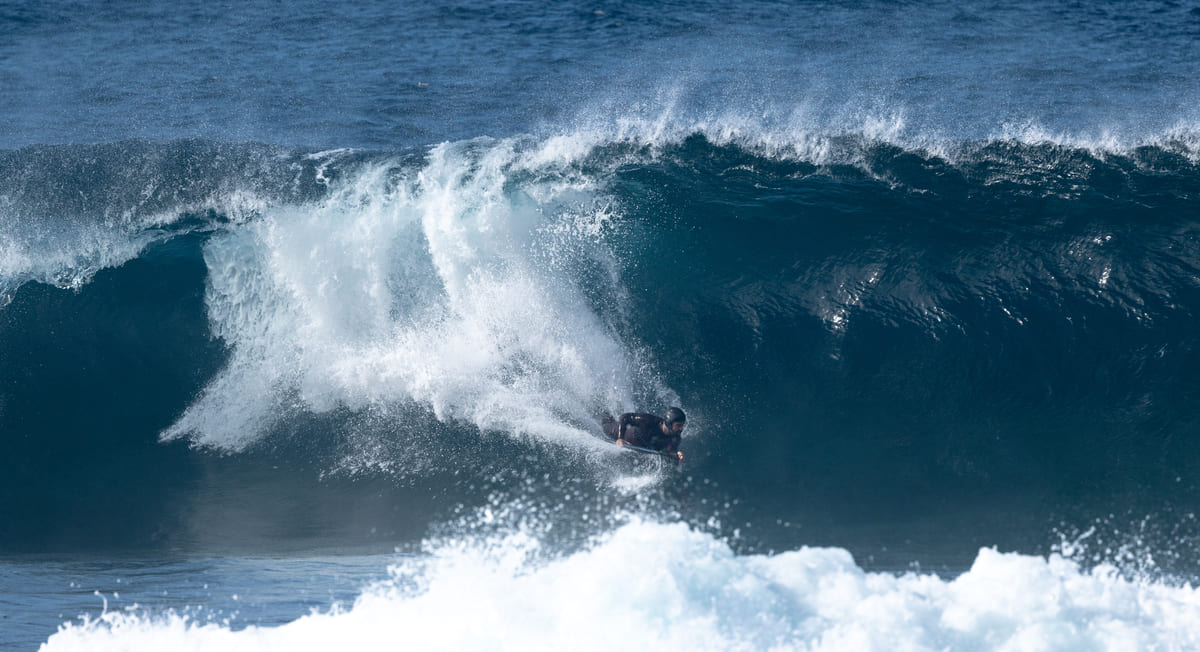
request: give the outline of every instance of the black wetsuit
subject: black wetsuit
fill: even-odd
[[[626,413],[615,419],[607,416],[601,423],[607,438],[614,440],[621,438],[631,445],[672,454],[677,453],[681,439],[680,434],[664,434],[663,429],[664,420],[656,415],[642,413]]]

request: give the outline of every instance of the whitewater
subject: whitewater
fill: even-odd
[[[1195,514],[1200,454],[1200,221],[1200,9],[1167,1],[1059,7],[1042,3],[602,3],[594,5],[465,2],[446,4],[142,5],[118,2],[87,10],[55,2],[0,7],[0,336],[0,648],[26,650],[608,649],[617,646],[719,650],[1200,650],[1200,523]],[[600,437],[604,414],[685,409],[684,465],[615,448]]]
[[[952,579],[912,572],[899,575],[864,572],[844,549],[806,548],[772,555],[737,555],[722,541],[683,525],[634,522],[622,526],[587,550],[562,558],[530,562],[537,557],[538,540],[521,533],[485,541],[431,548],[428,557],[389,565],[388,578],[368,586],[352,603],[307,615],[281,626],[235,628],[173,613],[148,615],[117,609],[64,626],[41,650],[207,650],[321,650],[345,645],[357,649],[604,649],[631,643],[669,650],[915,650],[978,649],[1017,650],[1188,650],[1199,644],[1196,624],[1200,611],[1200,596],[1194,588],[1125,580],[1114,566],[1100,565],[1088,570],[1058,555],[1042,558],[982,549],[968,571]]]

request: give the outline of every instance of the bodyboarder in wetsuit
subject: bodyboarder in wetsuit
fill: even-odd
[[[673,407],[668,410],[665,419],[651,414],[643,413],[625,413],[614,419],[608,415],[603,419],[601,424],[607,437],[613,440],[619,445],[629,444],[635,446],[665,453],[676,457],[682,462],[684,458],[683,453],[678,450],[681,439],[681,435],[686,423],[686,416],[680,408]]]

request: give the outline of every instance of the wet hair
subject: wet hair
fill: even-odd
[[[686,416],[680,408],[676,407],[672,407],[667,411],[665,421],[668,426],[671,426],[676,423],[686,423]]]

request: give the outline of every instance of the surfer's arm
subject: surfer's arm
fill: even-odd
[[[626,427],[630,422],[633,416],[633,413],[622,413],[618,420],[618,426],[616,443],[619,445],[625,445],[625,435]]]
[[[684,457],[683,453],[678,450],[682,438],[675,436],[670,438],[662,450],[662,452],[675,457],[681,462],[683,461]]]

